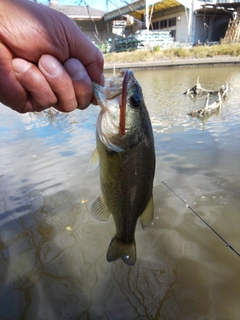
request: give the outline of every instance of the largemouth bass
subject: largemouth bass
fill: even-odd
[[[99,156],[101,195],[94,202],[91,207],[91,213],[93,217],[101,221],[108,221],[111,215],[113,216],[116,229],[116,233],[110,243],[107,253],[107,261],[111,262],[121,258],[126,265],[135,265],[136,259],[135,230],[138,218],[140,217],[142,228],[145,229],[151,225],[153,219],[154,207],[152,193],[155,168],[155,156],[153,132],[148,112],[145,105],[141,88],[136,80],[132,71],[128,70],[123,70],[119,77],[114,77],[106,80],[105,88],[93,83],[94,92],[94,96],[101,108],[97,121],[96,128],[96,133],[97,147],[93,157]]]

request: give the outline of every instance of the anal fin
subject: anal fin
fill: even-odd
[[[102,196],[99,196],[93,203],[91,206],[90,212],[93,217],[98,220],[104,222],[108,221],[111,215],[110,211],[107,208],[103,201]]]
[[[153,197],[152,194],[143,212],[140,217],[141,223],[143,229],[146,229],[151,226],[153,220],[154,208]]]

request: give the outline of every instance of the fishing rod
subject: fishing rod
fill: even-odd
[[[166,182],[162,181],[163,184],[177,197],[180,201],[184,203],[186,207],[196,215],[201,221],[217,235],[226,245],[226,247],[228,247],[236,254],[240,257],[240,253],[235,250],[219,233],[204,220],[191,206],[176,193],[172,188],[168,186]]]

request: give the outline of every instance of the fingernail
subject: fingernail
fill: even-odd
[[[31,63],[30,63],[23,59],[17,58],[16,58],[12,60],[12,64],[14,72],[17,73],[23,73],[27,71],[31,66]]]
[[[40,59],[39,64],[40,68],[41,68],[48,74],[53,77],[59,76],[62,72],[63,71],[63,67],[61,63],[55,58],[50,55],[43,55]]]
[[[86,77],[87,73],[85,68],[84,67],[77,59],[72,58],[68,60],[64,63],[64,68],[66,69],[72,80],[80,80]]]

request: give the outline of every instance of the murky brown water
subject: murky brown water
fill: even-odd
[[[134,72],[142,87],[154,127],[157,161],[157,168],[154,186],[155,216],[153,227],[144,232],[139,224],[136,231],[137,252],[138,258],[135,267],[128,267],[120,261],[109,264],[104,256],[114,232],[113,220],[105,224],[94,220],[89,213],[90,204],[100,192],[98,170],[87,172],[87,164],[95,145],[95,123],[99,108],[91,106],[85,111],[76,111],[70,114],[20,115],[1,105],[0,151],[0,319],[8,320],[25,319],[29,320],[82,319],[159,319],[236,320],[240,318],[240,259],[173,194],[162,184],[163,180],[185,200],[239,252],[240,248],[240,104],[239,100],[240,66],[227,67],[174,69]],[[228,82],[230,89],[220,116],[211,116],[206,122],[186,116],[187,112],[204,106],[205,96],[192,100],[182,93],[196,83],[198,75],[202,86],[208,89],[218,89],[223,83]]]

